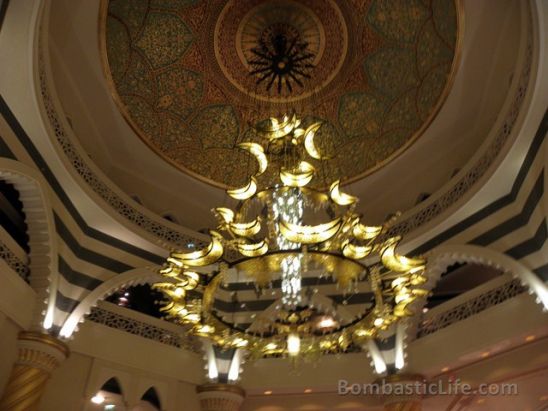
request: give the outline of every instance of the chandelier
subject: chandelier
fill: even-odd
[[[234,208],[218,207],[213,210],[218,222],[216,229],[209,231],[210,241],[205,248],[190,252],[179,250],[172,251],[160,271],[165,280],[153,285],[167,296],[162,309],[171,320],[189,327],[190,334],[206,338],[223,349],[245,349],[253,359],[268,356],[287,356],[295,358],[300,355],[344,352],[353,346],[359,346],[413,313],[408,306],[416,299],[427,295],[427,291],[419,287],[426,282],[424,272],[426,261],[422,258],[409,258],[395,252],[401,237],[388,235],[396,216],[381,225],[366,225],[356,210],[357,197],[342,191],[340,181],[322,182],[322,165],[329,160],[314,141],[322,123],[317,122],[304,127],[293,113],[280,119],[271,118],[260,123],[255,128],[257,139],[238,144],[237,148],[246,151],[257,163],[245,185],[225,191],[235,202]],[[328,278],[345,294],[360,282],[366,281],[375,299],[372,307],[351,320],[342,321],[323,315],[312,303],[310,293],[303,292],[303,281],[310,277]],[[280,294],[275,310],[266,313],[244,327],[229,321],[215,309],[218,293],[241,277],[254,285],[258,297],[278,283]]]

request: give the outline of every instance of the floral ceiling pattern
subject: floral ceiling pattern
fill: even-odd
[[[257,120],[293,110],[300,114],[305,125],[319,119],[325,123],[315,138],[321,150],[335,155],[325,170],[331,180],[338,176],[349,181],[371,173],[397,156],[423,133],[447,95],[458,59],[460,15],[455,0],[103,0],[100,35],[106,74],[114,97],[126,119],[143,141],[153,150],[176,167],[198,178],[220,186],[241,184],[254,165],[245,153],[233,148],[238,142],[250,139],[251,127]],[[268,33],[281,28],[304,40],[314,56],[310,77],[299,87],[265,90],[250,73],[250,53]]]

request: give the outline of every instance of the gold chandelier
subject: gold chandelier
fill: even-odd
[[[240,143],[237,147],[248,152],[257,162],[254,172],[242,187],[227,190],[227,194],[238,203],[234,208],[218,207],[213,210],[218,222],[216,230],[209,231],[210,242],[207,247],[193,252],[173,251],[160,271],[166,281],[153,285],[168,297],[162,309],[171,320],[189,326],[192,334],[206,338],[219,347],[246,349],[254,359],[270,355],[289,356],[343,352],[353,344],[359,346],[404,318],[414,314],[408,307],[416,298],[427,296],[427,291],[418,287],[427,281],[424,275],[426,261],[422,258],[409,258],[398,254],[395,249],[402,238],[388,236],[388,230],[394,221],[393,217],[380,226],[365,225],[356,210],[358,198],[342,191],[339,180],[327,184],[325,189],[319,184],[322,174],[321,165],[327,158],[313,141],[322,123],[315,122],[304,129],[296,115],[285,115],[282,120],[271,118],[259,124],[255,129],[259,140]],[[306,275],[330,276],[339,289],[348,290],[360,280],[366,279],[374,296],[374,307],[351,321],[341,324],[324,317],[322,330],[318,330],[317,314],[312,306],[303,301],[301,281]],[[253,284],[259,292],[273,286],[272,282],[279,278],[282,297],[278,309],[243,330],[217,314],[214,308],[219,289],[234,279],[235,273]]]

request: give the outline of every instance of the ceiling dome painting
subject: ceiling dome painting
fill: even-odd
[[[114,98],[125,118],[142,140],[159,155],[179,169],[205,181],[223,187],[241,184],[250,172],[244,165],[253,163],[245,153],[235,148],[238,142],[261,138],[251,135],[257,120],[293,111],[299,114],[305,126],[319,120],[324,122],[315,139],[321,151],[334,154],[325,172],[331,180],[341,177],[349,182],[372,172],[397,156],[423,133],[448,93],[458,60],[460,13],[454,0],[181,0],[103,0],[100,35],[105,71]]]

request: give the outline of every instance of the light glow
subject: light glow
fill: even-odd
[[[211,343],[206,343],[206,347],[208,370],[208,377],[210,381],[214,381],[217,380],[219,375],[218,370],[217,364],[214,351]]]
[[[308,127],[304,132],[304,145],[307,152],[311,157],[317,160],[321,160],[322,157],[319,151],[314,144],[314,140],[315,134],[321,126],[321,123],[317,122]]]
[[[267,169],[268,163],[263,147],[257,143],[245,142],[246,143],[241,143],[237,145],[237,147],[247,151],[253,155],[256,159],[258,163],[258,171],[256,176],[263,174]]]
[[[385,372],[386,372],[387,368],[386,364],[376,344],[373,340],[369,340],[368,343],[368,348],[372,359],[373,359],[375,371],[377,374],[381,374]]]
[[[325,317],[327,318],[323,318],[318,324],[318,327],[321,328],[331,328],[337,325],[336,321],[333,318],[329,317]]]
[[[280,226],[280,230],[283,236],[290,241],[297,243],[311,244],[325,242],[335,235],[341,226],[341,218],[337,218],[329,222],[313,226],[303,226],[284,221],[281,222]]]
[[[282,303],[290,308],[295,308],[301,301],[302,279],[301,268],[302,270],[302,254],[289,256],[283,259],[281,263],[281,275]],[[275,190],[273,197],[273,218],[297,224],[301,222],[303,217],[304,211],[303,198],[294,191],[290,190],[285,191]],[[296,249],[300,247],[300,243],[295,243],[288,240],[280,233],[280,224],[276,224],[276,242],[280,250],[284,250]]]
[[[303,187],[307,185],[312,179],[314,177],[315,169],[313,165],[305,161],[301,161],[296,169],[288,170],[284,168],[280,171],[280,178],[284,185],[290,187]]]
[[[194,267],[210,265],[217,261],[223,255],[223,247],[220,241],[221,235],[214,231],[210,231],[211,241],[207,247],[201,250],[185,253],[173,252],[168,259],[168,263],[174,264],[181,267],[186,266]]]
[[[358,200],[358,198],[345,193],[340,191],[340,180],[336,180],[335,182],[331,184],[330,191],[330,196],[333,201],[337,204],[343,206],[347,206],[356,203]]]
[[[226,191],[228,195],[237,200],[245,200],[251,197],[256,193],[257,189],[257,183],[256,178],[252,176],[248,184],[240,188],[232,189]]]
[[[229,228],[231,232],[238,236],[243,237],[251,237],[257,234],[261,230],[261,226],[259,218],[257,218],[252,221],[247,223],[229,223]]]
[[[97,393],[96,395],[91,398],[91,402],[99,405],[104,403],[105,402],[105,398],[101,393]]]
[[[260,241],[262,242],[256,243],[238,243],[236,247],[241,254],[247,257],[255,257],[263,255],[268,251],[268,245],[265,240]]]
[[[297,356],[300,352],[301,341],[300,337],[296,334],[292,333],[288,335],[287,340],[287,350],[289,355],[292,356]]]
[[[230,366],[228,374],[228,380],[233,382],[238,380],[240,371],[241,361],[241,350],[237,349],[234,355],[230,364]]]
[[[396,329],[395,352],[395,367],[399,370],[403,369],[405,365],[404,345],[405,329],[402,323],[398,323]]]

